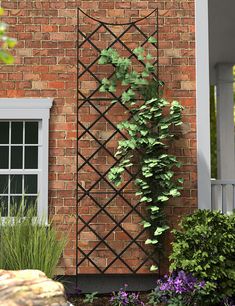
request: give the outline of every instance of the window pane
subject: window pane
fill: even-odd
[[[11,127],[11,143],[14,144],[23,144],[23,122],[12,122]]]
[[[11,196],[10,199],[10,216],[14,216],[17,215],[17,214],[22,207],[22,197],[20,196]]]
[[[33,216],[37,216],[37,197],[35,196],[26,196],[24,199],[24,215],[25,213],[25,216],[29,209],[30,210],[30,214],[32,213]]]
[[[9,122],[0,122],[0,144],[9,144]]]
[[[10,180],[10,193],[13,194],[22,194],[22,175],[11,175]]]
[[[23,159],[22,155],[23,151],[23,147],[17,147],[13,146],[12,148],[11,146],[11,169],[22,169],[22,159]]]
[[[28,144],[38,144],[38,122],[26,122],[25,125],[25,143]]]
[[[37,175],[25,175],[24,178],[24,193],[27,194],[37,194]]]
[[[9,167],[9,148],[4,146],[5,147],[0,147],[0,169],[8,169]]]
[[[25,147],[25,169],[37,169],[38,167],[38,147]]]
[[[0,175],[0,194],[7,194],[8,192],[8,175]]]
[[[5,197],[0,197],[0,215],[1,217],[5,217],[8,216],[8,197],[7,197],[3,196]]]

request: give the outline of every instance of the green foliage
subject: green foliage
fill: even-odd
[[[86,294],[84,300],[82,301],[86,304],[93,304],[94,301],[98,299],[97,294],[98,296],[98,292],[94,292],[92,293]]]
[[[172,262],[171,266],[171,270],[182,269],[193,274],[197,278],[202,279],[206,281],[205,292],[210,300],[210,303],[218,301],[235,294],[235,214],[229,215],[225,215],[220,212],[216,211],[198,210],[197,212],[183,219],[181,223],[181,230],[173,230],[175,237],[175,241],[173,244],[173,252],[170,258]]]
[[[210,86],[210,123],[211,143],[211,177],[213,178],[217,178],[217,142],[216,123],[216,111],[215,94],[215,90],[214,86]]]
[[[19,209],[14,218],[8,217],[0,218],[0,269],[12,270],[29,269],[38,269],[44,272],[50,278],[54,276],[55,270],[66,243],[67,239],[64,235],[58,239],[58,236],[56,231],[51,224],[46,225],[44,220],[34,217],[35,213],[34,209],[28,209],[26,213],[23,209]],[[23,208],[23,202],[21,206]]]
[[[99,61],[100,65],[110,64],[115,68],[114,75],[111,79],[104,78],[100,90],[102,92],[115,92],[117,86],[123,85],[123,92],[121,96],[121,103],[129,107],[129,111],[130,115],[129,119],[119,123],[118,128],[129,135],[128,139],[119,141],[116,153],[116,157],[120,158],[119,164],[111,169],[109,173],[109,179],[118,186],[123,182],[123,176],[125,169],[138,165],[140,173],[135,182],[138,189],[137,194],[140,198],[140,202],[144,202],[149,213],[149,217],[143,221],[143,226],[151,231],[151,239],[147,239],[145,243],[159,246],[160,238],[168,228],[164,216],[163,210],[166,202],[171,198],[178,197],[182,188],[182,179],[177,179],[175,175],[175,171],[180,165],[175,156],[169,154],[168,151],[169,146],[176,135],[175,127],[182,124],[181,120],[183,107],[175,100],[171,104],[159,95],[159,88],[164,84],[155,78],[152,73],[156,70],[152,63],[154,59],[144,48],[138,47],[133,52],[144,65],[142,71],[135,70],[130,59],[120,56],[116,50],[110,48],[102,51]],[[156,39],[152,38],[149,41],[154,44]],[[156,267],[152,266],[151,271],[156,270]]]
[[[6,64],[13,64],[14,62],[14,57],[9,53],[8,49],[11,49],[15,47],[16,43],[16,39],[8,37],[6,34],[7,28],[7,24],[3,22],[0,22],[0,61],[1,61]],[[0,16],[2,16],[4,12],[4,11],[0,6]]]
[[[159,306],[161,302],[162,292],[158,289],[160,288],[156,288],[150,292],[148,296],[148,305]]]

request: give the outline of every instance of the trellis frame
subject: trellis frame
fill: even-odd
[[[126,106],[121,103],[121,97],[111,93],[113,98],[92,98],[99,90],[101,86],[101,80],[89,69],[98,62],[101,51],[91,40],[92,36],[102,27],[110,34],[114,37],[114,41],[107,46],[110,48],[117,42],[121,44],[130,54],[129,59],[133,58],[137,59],[140,64],[145,65],[121,39],[133,26],[145,39],[141,45],[143,47],[148,41],[149,37],[156,36],[158,42],[151,44],[156,48],[157,54],[157,60],[153,63],[156,67],[156,72],[153,72],[153,75],[158,81],[159,77],[159,62],[158,16],[158,9],[156,9],[145,17],[132,22],[119,24],[113,23],[108,23],[94,18],[85,13],[82,9],[78,8],[77,13],[77,150],[76,154],[77,158],[76,185],[76,275],[78,276],[78,271],[79,267],[86,259],[91,262],[94,267],[98,270],[100,274],[105,274],[115,261],[118,259],[127,267],[132,274],[136,274],[146,262],[150,259],[156,262],[156,258],[153,256],[156,251],[148,252],[136,240],[147,230],[143,228],[136,237],[132,237],[125,228],[123,228],[122,223],[131,213],[136,212],[142,220],[144,217],[137,209],[141,203],[137,202],[134,206],[126,199],[123,191],[127,185],[135,179],[136,174],[132,174],[127,168],[126,170],[131,177],[121,188],[115,188],[105,176],[108,174],[109,170],[102,174],[97,171],[90,161],[97,153],[100,149],[104,149],[116,161],[112,167],[118,164],[119,160],[105,146],[118,132],[124,139],[128,138],[105,116],[114,105],[110,102],[115,100],[128,110]],[[98,266],[90,257],[90,256],[102,242],[116,257],[103,269]],[[114,227],[103,237],[96,232],[89,224],[103,211],[114,223]],[[112,248],[106,240],[109,235],[118,227],[130,238],[130,242],[118,253]],[[122,256],[133,243],[146,255],[146,259],[142,261],[140,265],[135,269],[126,263]],[[107,207],[117,195],[121,197],[124,202],[132,209],[118,221],[106,210]],[[100,119],[104,119],[113,127],[114,131],[102,144],[92,133],[90,130]],[[96,235],[99,240],[98,244],[86,254],[79,246],[79,234],[87,227],[92,233]],[[78,204],[87,196],[96,204],[99,209],[87,223],[79,214]],[[100,178],[92,184],[93,185],[87,189],[82,186],[79,181],[79,172],[85,165],[89,165]],[[88,71],[99,85],[96,88],[89,96],[85,96],[79,89],[79,79]],[[86,102],[100,114],[88,128],[79,120],[79,112]],[[88,158],[79,152],[79,141],[87,132],[99,146]],[[79,56],[79,50],[86,41],[100,54],[87,67]],[[80,13],[99,24],[89,35],[84,34],[80,28]],[[141,29],[137,24],[155,14],[156,18],[156,30],[148,36]],[[112,192],[104,191],[91,191],[101,180],[104,180],[112,190]],[[92,195],[97,194],[114,195],[103,205],[98,202]],[[110,104],[103,113],[96,107],[95,102],[100,100],[105,101]],[[109,28],[115,26],[126,26],[126,29],[118,36]],[[84,130],[79,136],[78,132],[80,126]],[[78,160],[79,157],[83,159],[83,163],[80,166]],[[77,228],[80,220],[83,224],[81,229]],[[83,255],[83,259],[79,261],[79,252]],[[85,39],[80,43],[80,35]],[[134,194],[135,192],[128,191],[128,194]],[[80,73],[80,67],[85,69]],[[107,78],[111,78],[114,74],[114,72]]]

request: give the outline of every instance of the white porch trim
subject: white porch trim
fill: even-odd
[[[197,126],[197,149],[198,181],[198,208],[205,209],[211,209],[211,177],[210,148],[210,111],[209,98],[210,94],[209,79],[209,33],[208,4],[208,0],[196,0],[196,104]]]
[[[217,159],[218,179],[235,179],[235,163],[234,154],[235,150],[234,139],[234,108],[233,85],[233,64],[217,64],[216,69],[216,86],[217,126]]]

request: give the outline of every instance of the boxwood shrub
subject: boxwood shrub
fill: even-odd
[[[186,217],[181,221],[179,230],[173,230],[175,237],[173,244],[173,251],[170,257],[171,263],[171,270],[175,270],[179,269],[191,273],[199,279],[204,279],[206,283],[205,299],[210,299],[209,306],[213,303],[221,301],[227,297],[231,297],[235,295],[235,213],[229,215],[223,214],[219,211],[199,210],[193,214]]]

